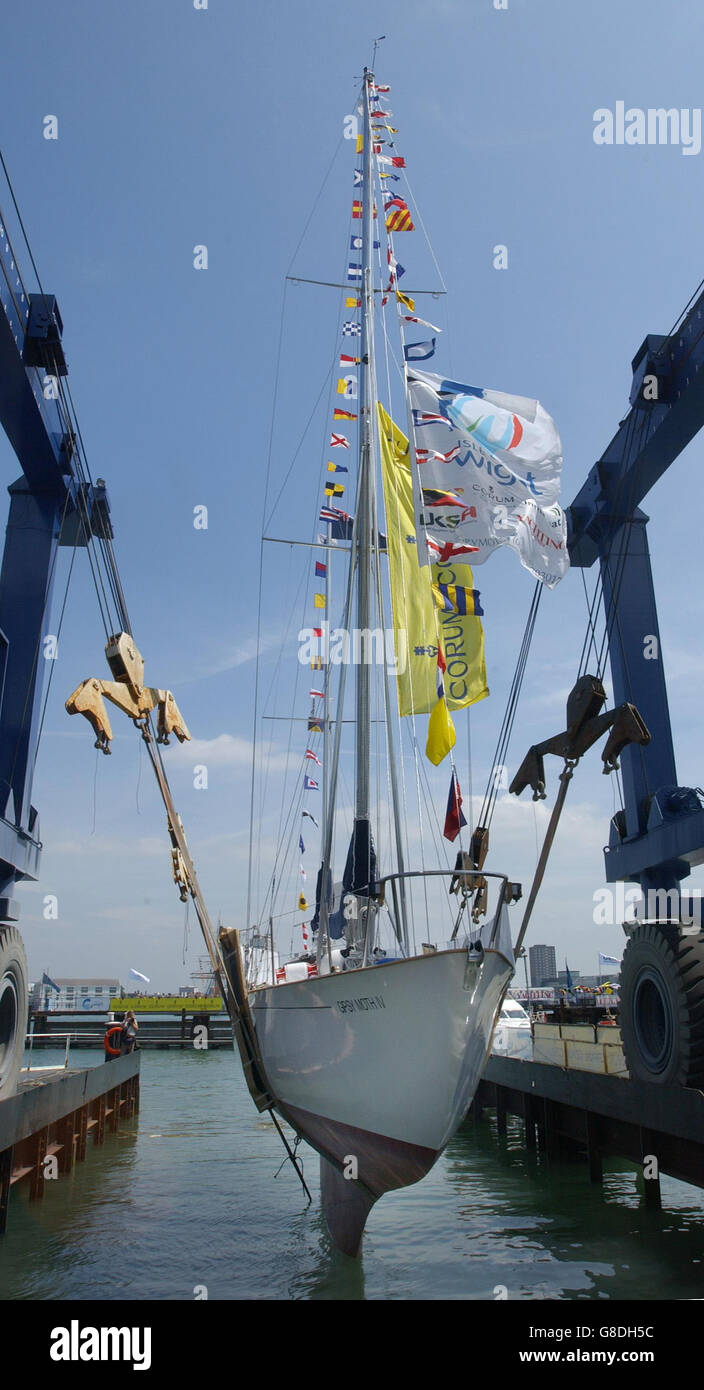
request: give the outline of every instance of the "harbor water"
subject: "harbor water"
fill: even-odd
[[[352,1262],[331,1249],[318,1210],[318,1157],[302,1146],[305,1177],[314,1198],[310,1208],[269,1118],[255,1112],[235,1056],[228,1051],[145,1052],[142,1057],[140,1113],[95,1151],[89,1142],[86,1161],[69,1177],[46,1183],[44,1201],[30,1204],[24,1191],[12,1193],[7,1234],[0,1242],[0,1299],[257,1300],[382,1300],[691,1299],[704,1297],[703,1231],[704,1193],[665,1177],[662,1181],[663,1210],[646,1209],[639,1198],[634,1167],[607,1161],[603,1187],[590,1185],[584,1162],[552,1163],[523,1149],[522,1125],[509,1119],[507,1137],[498,1138],[492,1119],[465,1123],[424,1183],[384,1197],[369,1216],[362,1260]],[[96,1052],[75,1052],[72,1066],[95,1066]],[[48,1052],[41,1055],[42,1066],[62,1058]]]

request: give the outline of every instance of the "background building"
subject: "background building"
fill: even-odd
[[[113,1006],[114,1000],[121,995],[120,980],[113,978],[81,978],[51,977],[51,983],[47,983],[47,976],[34,985],[32,995],[32,1002],[34,1010],[53,1011],[108,1012]],[[58,990],[52,987],[58,985]]]
[[[556,956],[555,947],[543,944],[537,944],[528,948],[531,986],[539,987],[548,981],[553,982],[557,977]]]

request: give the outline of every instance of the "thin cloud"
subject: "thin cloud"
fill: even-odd
[[[269,633],[258,639],[253,636],[240,643],[229,643],[223,646],[219,653],[212,656],[209,661],[205,660],[196,663],[197,670],[191,669],[188,674],[183,675],[174,680],[174,688],[190,684],[235,670],[280,645],[282,639],[280,633]]]

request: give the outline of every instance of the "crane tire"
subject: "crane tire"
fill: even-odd
[[[698,935],[684,936],[675,925],[641,924],[628,939],[621,970],[619,1020],[626,1064],[632,1079],[654,1084],[704,1088],[704,939]]]
[[[0,926],[0,1101],[15,1094],[24,1052],[28,1010],[28,980],[26,956],[21,936],[15,926]]]

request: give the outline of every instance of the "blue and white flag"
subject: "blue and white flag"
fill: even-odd
[[[437,412],[429,411],[424,411],[413,409],[413,422],[416,429],[425,426],[435,425],[440,426],[447,426],[453,431],[455,427],[447,417]]]
[[[357,263],[349,263],[347,271],[347,277],[349,281],[358,281],[362,279],[363,268],[361,264]]]
[[[433,356],[435,351],[436,340],[434,337],[428,341],[409,344],[404,346],[404,357],[407,362],[420,361],[426,360]]]
[[[141,981],[145,983],[150,983],[150,978],[144,974],[130,967],[129,976],[137,980]]]
[[[363,240],[362,236],[356,235],[352,235],[350,239],[350,249],[357,251],[361,251],[363,246]],[[373,249],[380,249],[380,242],[375,240],[373,243]]]
[[[361,170],[355,169],[354,171],[353,186],[357,187],[363,185],[363,174]]]
[[[353,321],[344,321],[342,327],[342,332],[343,336],[348,336],[352,337],[361,335],[361,325]]]
[[[599,952],[599,963],[611,963],[619,966],[622,962],[618,959],[609,955]]]
[[[447,541],[449,532],[454,542],[473,546],[472,567],[482,564],[497,548],[507,544],[516,550],[524,567],[548,587],[554,587],[569,568],[565,515],[558,503],[562,463],[562,444],[555,423],[538,401],[464,384],[408,367],[407,380],[415,430],[423,429],[418,441],[427,452],[427,461],[423,463],[421,492],[418,470],[414,470],[414,496],[417,534],[436,544]],[[441,461],[438,456],[448,453],[448,433],[452,433],[451,445],[461,445],[455,458]],[[425,546],[418,545],[419,563],[433,562]]]
[[[42,975],[42,986],[47,986],[51,988],[60,993],[60,989],[59,985],[55,982],[44,972]]]

